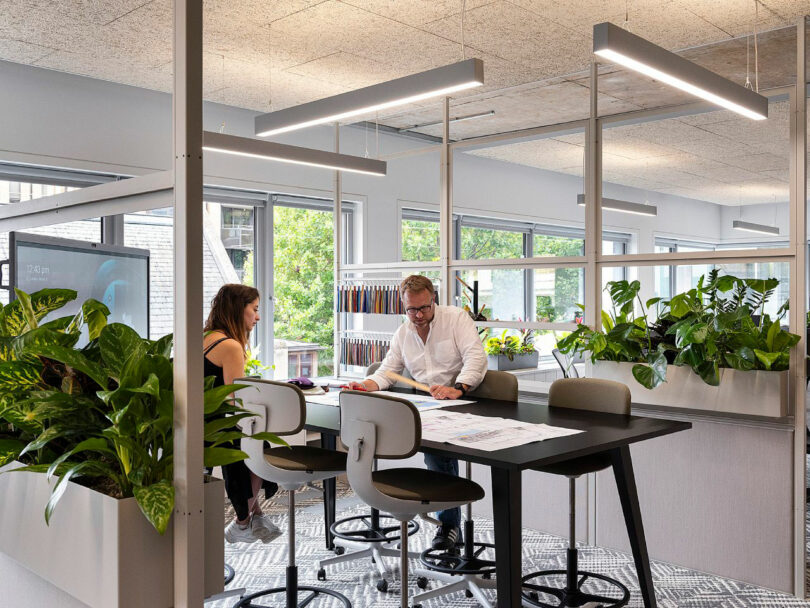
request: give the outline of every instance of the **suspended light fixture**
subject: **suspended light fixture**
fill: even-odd
[[[648,76],[754,120],[762,120],[768,118],[768,101],[766,97],[722,77],[682,57],[629,32],[609,22],[594,25],[593,34],[593,52],[603,58]]]
[[[602,209],[631,214],[647,216],[657,216],[657,206],[603,197],[602,200]],[[577,206],[585,206],[585,198],[584,194],[577,194]]]
[[[779,235],[780,231],[778,227],[756,223],[748,222],[740,220],[733,220],[733,228],[738,230],[771,235]]]
[[[483,61],[473,58],[456,63],[319,100],[257,116],[255,120],[255,132],[257,136],[269,136],[324,123],[336,122],[350,117],[449,94],[483,85]]]
[[[259,158],[281,162],[297,164],[370,175],[381,176],[386,175],[387,165],[385,161],[271,142],[213,132],[205,131],[203,135],[203,150],[241,156]]]

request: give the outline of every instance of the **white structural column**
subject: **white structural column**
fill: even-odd
[[[601,197],[602,185],[601,156],[601,123],[598,118],[598,68],[595,60],[591,63],[590,82],[590,116],[586,129],[584,188],[585,192],[585,300],[584,323],[596,329],[599,329],[601,316],[601,269],[598,263],[601,257],[602,227]]]
[[[795,253],[790,268],[790,331],[799,335],[801,339],[791,352],[790,378],[793,389],[794,419],[795,426],[794,441],[794,595],[805,597],[806,557],[805,539],[806,487],[805,469],[806,465],[806,401],[807,397],[805,356],[806,350],[805,342],[807,302],[807,137],[806,62],[806,22],[803,17],[797,25],[797,76],[795,92],[790,94],[790,136],[791,140],[790,171],[791,180],[790,189],[790,246]]]
[[[202,3],[197,0],[174,0],[174,93],[173,97],[174,207],[174,341],[174,479],[176,503],[174,517],[174,608],[199,608],[203,607],[204,593],[203,460],[202,259],[203,218],[202,113]]]
[[[441,186],[440,213],[440,261],[441,265],[440,276],[440,305],[452,305],[452,293],[455,287],[450,266],[455,245],[452,215],[452,159],[453,151],[450,146],[450,124],[449,120],[450,110],[450,98],[445,96],[443,104],[443,137],[441,153],[440,188]]]
[[[584,188],[585,192],[585,279],[584,283],[585,297],[584,323],[595,329],[601,328],[601,267],[599,262],[602,252],[602,210],[601,206],[602,178],[601,122],[598,117],[598,65],[595,60],[591,62],[590,77],[590,116],[586,127]],[[587,501],[588,506],[587,535],[588,541],[594,545],[596,541],[596,478],[594,473],[586,476],[587,482]]]
[[[334,184],[333,224],[334,242],[334,258],[333,262],[334,272],[335,311],[338,309],[338,286],[341,276],[343,243],[342,210],[342,178],[341,171],[335,169]],[[334,374],[339,377],[340,367],[341,329],[345,329],[339,319],[342,313],[336,312],[334,327],[335,331],[333,339],[334,350],[333,355]],[[335,153],[340,153],[340,125],[337,121],[335,125],[334,142]]]

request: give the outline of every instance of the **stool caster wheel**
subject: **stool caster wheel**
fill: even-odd
[[[427,578],[422,576],[418,576],[416,580],[416,584],[418,588],[422,589],[426,589],[428,582]]]
[[[482,574],[482,579],[489,580],[493,577],[492,576],[491,573],[487,572],[487,573]]]
[[[540,601],[539,600],[539,594],[536,592],[532,591],[528,594],[530,598],[530,599],[536,602]]]
[[[465,595],[467,598],[471,598],[473,597],[473,593],[468,589],[466,590],[465,591]]]
[[[376,560],[374,556],[372,555],[370,559],[371,559],[372,564],[375,564],[376,562]]]
[[[334,551],[335,554],[339,556],[344,554],[345,552],[345,547],[339,546],[335,546]]]
[[[388,591],[388,583],[386,579],[381,579],[381,580],[377,582],[376,586],[377,590],[384,593]]]
[[[320,568],[317,573],[317,579],[320,581],[326,581],[326,573],[324,568]]]
[[[420,604],[415,604],[411,607],[414,608],[422,608],[422,605]]]

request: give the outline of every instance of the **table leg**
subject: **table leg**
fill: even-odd
[[[656,608],[657,604],[646,543],[629,447],[625,446],[611,450],[612,464],[630,543],[637,572],[637,577],[645,608]]]
[[[329,527],[334,523],[336,516],[336,478],[323,479],[324,497],[325,542],[327,550],[334,550],[334,538]],[[324,449],[336,450],[336,436],[322,432],[321,437],[321,444]]]
[[[521,471],[514,469],[506,469],[492,466],[491,471],[493,512],[494,516],[494,540],[496,555],[497,605],[501,607],[521,606],[522,552],[521,528],[522,504]]]

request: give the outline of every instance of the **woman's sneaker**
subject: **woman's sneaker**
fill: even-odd
[[[254,537],[266,544],[279,537],[282,533],[280,529],[265,515],[252,515],[250,528]]]
[[[236,543],[240,542],[245,543],[252,543],[258,541],[259,539],[254,533],[250,524],[243,527],[234,520],[233,520],[225,527],[224,534],[225,540],[229,543]]]

